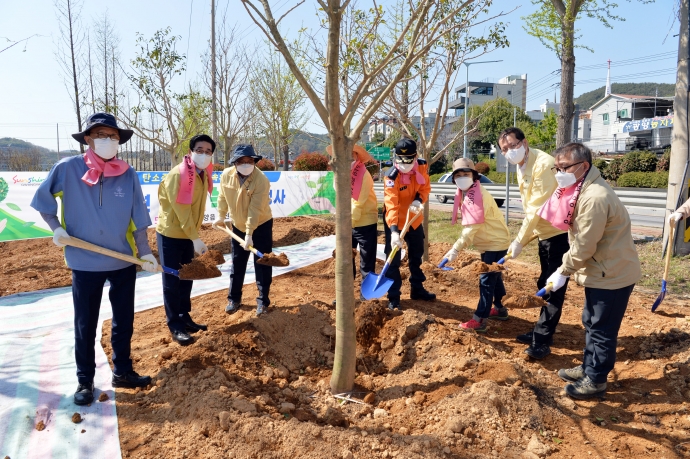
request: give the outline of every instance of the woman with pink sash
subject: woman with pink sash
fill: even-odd
[[[460,236],[452,248],[445,256],[450,264],[457,259],[460,251],[471,245],[480,252],[481,260],[488,264],[495,263],[506,255],[510,242],[510,236],[502,215],[491,194],[480,185],[478,173],[472,161],[461,157],[453,163],[453,180],[458,188],[455,195],[452,224],[456,224],[458,209],[460,212],[463,229]],[[480,297],[474,316],[467,322],[460,324],[460,329],[473,330],[478,333],[485,333],[487,329],[487,320],[490,315],[492,306],[502,312],[504,308],[501,302],[506,293],[500,272],[481,274],[479,278]]]

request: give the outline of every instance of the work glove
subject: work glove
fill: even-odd
[[[422,203],[418,200],[414,200],[409,207],[409,211],[415,214],[416,214],[422,210]]]
[[[158,264],[157,260],[156,259],[152,254],[148,254],[141,257],[141,260],[143,260],[147,262],[142,265],[142,270],[149,272],[157,272]]]
[[[391,232],[391,248],[396,247],[400,250],[401,248],[402,250],[402,242],[400,238],[400,234],[397,232]]]
[[[215,220],[212,224],[212,227],[216,229],[226,228],[228,227],[225,222],[221,219],[217,219],[219,220]],[[229,222],[230,224],[232,223],[230,222]]]
[[[454,248],[451,248],[444,256],[444,258],[448,260],[449,263],[454,261],[458,258],[459,254],[459,251]]]
[[[241,246],[245,249],[243,250],[249,251],[251,246],[252,248],[253,246],[253,240],[251,235],[250,234],[247,234],[245,235],[244,244]]]
[[[569,276],[565,276],[556,271],[547,279],[546,284],[552,284],[551,291],[556,291],[564,286],[566,281],[568,280]]]
[[[683,220],[684,216],[681,212],[675,212],[669,215],[668,221],[671,225]]]
[[[194,250],[197,254],[202,255],[208,251],[208,249],[204,242],[200,239],[196,239],[191,242],[193,242]]]
[[[517,258],[520,253],[521,253],[523,246],[522,244],[521,244],[516,240],[511,243],[508,252],[510,254],[511,258]]]
[[[53,241],[56,246],[61,247],[65,247],[65,244],[59,242],[59,238],[61,237],[69,239],[70,237],[64,228],[60,227],[57,227],[54,231],[53,237]]]

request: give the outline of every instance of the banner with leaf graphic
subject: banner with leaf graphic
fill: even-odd
[[[271,184],[269,197],[271,209],[274,217],[281,217],[332,213],[335,209],[335,191],[333,185],[333,173],[324,171],[314,172],[310,171],[298,172],[264,172]],[[5,241],[52,236],[52,232],[43,221],[39,213],[29,206],[38,186],[47,178],[47,172],[0,172],[0,241]],[[154,227],[157,223],[159,206],[157,190],[159,183],[169,172],[138,172],[139,178],[147,207]],[[218,218],[217,211],[218,188],[221,172],[213,172],[214,191],[207,199],[206,212],[204,218],[204,223],[211,223]]]

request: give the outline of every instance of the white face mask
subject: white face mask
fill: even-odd
[[[250,175],[253,171],[255,166],[252,164],[239,164],[241,165],[236,165],[236,169],[238,173],[244,176],[246,176]]]
[[[194,151],[191,156],[192,160],[198,169],[204,170],[208,167],[213,157],[205,154],[194,153]]]
[[[457,177],[454,181],[458,188],[463,191],[467,191],[473,184],[474,182],[472,178],[473,177]]]
[[[555,177],[557,181],[559,188],[568,188],[572,186],[577,182],[576,177],[574,173],[566,172],[568,173],[557,172]]]
[[[523,161],[525,154],[525,149],[524,144],[516,149],[510,149],[505,153],[505,157],[507,161],[514,165],[516,165]]]
[[[399,171],[405,173],[409,173],[414,167],[414,163],[407,164],[401,163],[397,163],[397,167]]]
[[[94,145],[94,151],[97,155],[105,160],[109,160],[116,156],[118,149],[119,141],[107,138],[103,139],[93,139]]]

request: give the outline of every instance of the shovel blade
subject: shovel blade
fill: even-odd
[[[179,271],[171,268],[166,267],[161,265],[161,267],[164,273],[176,276],[177,277],[179,277]]]
[[[659,295],[655,301],[652,307],[651,311],[654,312],[658,307],[664,299],[666,294],[666,281],[662,279],[662,289]]]
[[[376,274],[372,272],[367,275],[361,285],[361,295],[367,300],[377,299],[383,297],[388,291],[392,285],[393,280],[386,277],[382,274],[377,276]]]

